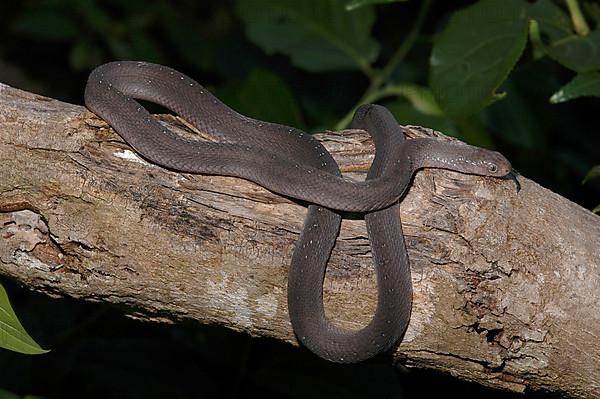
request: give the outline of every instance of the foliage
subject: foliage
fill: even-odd
[[[11,306],[6,292],[3,286],[0,284],[0,347],[25,354],[39,354],[49,352],[40,347],[27,333],[19,321]]]
[[[238,14],[245,21],[248,38],[269,54],[280,52],[289,56],[293,65],[311,72],[318,72],[359,68],[369,75],[369,65],[377,58],[379,51],[379,44],[371,37],[370,32],[375,19],[373,7],[364,7],[351,13],[346,12],[342,1],[322,0],[284,1],[269,4],[268,8],[264,8],[264,0],[238,0]]]
[[[494,92],[506,78],[523,52],[527,36],[527,3],[520,0],[509,0],[503,3],[501,13],[496,13],[497,3],[493,0],[483,0],[478,3],[454,14],[451,18],[446,28],[438,37],[434,45],[431,57],[431,86],[437,99],[446,113],[455,116],[465,116],[474,114],[505,95]]]
[[[523,56],[528,37],[534,50],[534,59],[548,57],[579,74],[550,97],[553,103],[565,102],[583,96],[598,96],[600,92],[597,72],[600,67],[600,30],[590,28],[586,20],[597,24],[600,12],[596,3],[583,2],[583,12],[578,1],[554,2],[550,0],[540,0],[530,3],[525,0],[481,0],[462,9],[449,10],[447,24],[433,39],[433,48],[420,52],[428,57],[404,63],[415,45],[426,45],[430,38],[422,32],[424,20],[430,15],[431,0],[421,1],[409,32],[398,29],[396,35],[406,34],[404,39],[392,47],[372,33],[385,12],[395,6],[398,13],[411,2],[396,0],[312,0],[279,2],[268,0],[237,0],[235,9],[222,9],[214,5],[187,5],[186,15],[164,1],[143,2],[139,0],[129,2],[88,0],[47,0],[27,2],[11,25],[12,32],[39,40],[68,43],[71,68],[85,71],[107,59],[139,59],[172,64],[170,53],[179,61],[229,77],[241,77],[246,82],[234,90],[242,97],[249,98],[260,86],[288,94],[287,107],[281,115],[271,107],[275,102],[266,95],[256,101],[234,101],[239,111],[261,118],[273,117],[277,120],[302,127],[305,116],[314,121],[307,126],[327,126],[332,122],[336,129],[347,127],[354,109],[362,103],[380,101],[393,108],[401,121],[444,128],[446,132],[483,146],[495,146],[491,131],[510,142],[528,149],[540,141],[525,111],[515,115],[514,124],[532,127],[528,133],[523,128],[517,136],[508,129],[496,129],[489,124],[494,112],[489,106],[508,95],[518,99],[518,88],[508,92],[513,84],[510,74]],[[356,71],[364,75],[369,83],[362,94],[340,86],[345,83],[333,78],[327,90],[349,99],[355,96],[355,103],[346,109],[343,118],[333,121],[342,106],[336,97],[333,107],[313,94],[300,93],[288,86],[294,78],[278,79],[275,88],[273,77],[255,51],[240,47],[239,38],[230,39],[238,18],[243,22],[246,38],[268,55],[284,55],[295,68],[313,75]],[[216,91],[232,94],[231,79]],[[207,17],[198,19],[199,12]]]
[[[583,96],[600,96],[600,73],[596,72],[585,72],[574,76],[576,77],[554,94],[549,100],[553,103],[559,103],[574,99]]]

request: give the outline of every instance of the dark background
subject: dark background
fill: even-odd
[[[519,396],[490,390],[430,372],[398,369],[376,360],[362,365],[340,366],[321,361],[304,350],[264,339],[254,339],[217,327],[199,326],[193,323],[170,326],[139,322],[125,317],[121,309],[34,294],[14,282],[1,279],[24,326],[43,347],[53,349],[48,355],[27,356],[0,350],[0,388],[21,395],[32,394],[50,398],[67,397],[241,397],[252,394],[268,397],[360,398],[365,397],[425,397],[439,393],[466,397],[506,398]],[[348,112],[367,88],[368,80],[358,71],[307,72],[293,66],[285,55],[268,55],[247,39],[243,21],[237,16],[234,1],[155,1],[32,0],[4,2],[0,5],[0,82],[81,105],[86,78],[93,66],[120,58],[161,62],[192,76],[240,112],[265,120],[274,120],[312,131],[331,128]],[[504,86],[509,96],[481,112],[492,147],[504,153],[522,174],[589,209],[600,203],[600,187],[597,180],[582,186],[581,181],[594,164],[600,164],[596,114],[600,109],[598,99],[584,98],[557,105],[550,104],[547,99],[574,75],[548,58],[534,59],[529,46]],[[450,14],[472,1],[443,2],[433,2],[418,40],[393,75],[426,86],[433,37],[444,27]],[[373,34],[382,47],[380,59],[375,66],[382,67],[411,27],[419,6],[419,1],[379,6]],[[273,115],[268,108],[256,106],[248,96],[253,93],[249,77],[256,69],[277,74],[298,104],[298,112],[291,115]],[[509,134],[516,127],[532,132],[528,143],[520,142]],[[13,397],[0,391],[0,398]],[[400,123],[419,123],[401,119]],[[477,144],[478,137],[469,138]]]

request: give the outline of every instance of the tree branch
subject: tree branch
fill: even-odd
[[[239,331],[296,343],[287,315],[286,274],[294,244],[301,229],[306,208],[241,179],[174,173],[138,159],[114,132],[83,107],[67,104],[0,85],[0,274],[10,276],[41,292],[122,305],[137,317],[159,321],[193,319],[203,323],[217,323]],[[414,296],[411,324],[395,356],[411,367],[432,368],[489,386],[513,390],[546,389],[579,398],[600,398],[600,245],[600,217],[522,177],[522,192],[516,193],[512,182],[436,170],[420,171],[400,208],[412,268]],[[369,321],[375,306],[376,289],[364,221],[346,219],[324,282],[327,313],[340,325],[357,328]],[[348,174],[362,179],[371,159],[372,145],[364,131],[347,131],[318,135]],[[439,135],[424,128],[410,127],[411,136]],[[183,132],[184,124],[174,117],[162,117]]]

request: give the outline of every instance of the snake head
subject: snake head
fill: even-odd
[[[501,154],[499,152],[476,148],[475,150],[476,156],[469,157],[473,164],[473,168],[472,173],[484,176],[497,177],[501,178],[510,174],[513,169],[509,161]]]
[[[485,149],[470,145],[431,138],[418,138],[416,139],[408,140],[405,145],[405,149],[407,156],[411,158],[412,164],[415,169],[426,167],[441,168],[469,174],[499,178],[511,179],[515,181],[518,192],[520,189],[520,185],[517,179],[517,175],[509,161],[503,155],[498,152]]]
[[[517,192],[519,192],[521,188],[520,182],[518,181],[517,176],[519,176],[518,172],[513,168],[511,164],[503,155],[498,152],[481,149],[482,153],[477,162],[480,165],[476,165],[474,172],[476,174],[504,179],[513,180],[515,183]]]
[[[517,178],[519,174],[512,166],[510,162],[501,154],[495,151],[481,150],[486,152],[480,157],[481,168],[480,173],[476,173],[478,174],[505,179],[513,180],[515,183],[517,192],[519,192],[521,188],[520,183]]]

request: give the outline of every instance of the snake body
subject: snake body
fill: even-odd
[[[149,161],[176,171],[240,177],[254,182],[274,192],[309,203],[307,216],[291,262],[288,280],[288,310],[294,331],[301,342],[320,357],[336,362],[355,362],[364,360],[389,349],[400,339],[409,322],[412,299],[410,271],[399,215],[398,202],[407,189],[416,170],[426,167],[444,168],[465,173],[497,177],[514,177],[510,163],[499,153],[471,146],[427,138],[405,140],[401,129],[387,109],[376,105],[362,105],[354,116],[352,127],[366,130],[372,137],[376,147],[375,158],[364,183],[342,178],[338,165],[326,149],[309,134],[291,127],[257,120],[241,115],[225,105],[194,80],[168,67],[149,63],[125,61],[101,65],[90,74],[85,92],[85,103],[90,110],[109,123],[114,129],[136,152]],[[378,300],[375,315],[367,326],[357,331],[338,328],[325,315],[322,299],[322,285],[328,260],[338,234],[341,221],[340,211],[364,212],[377,276]],[[167,107],[198,129],[212,135],[218,142],[199,141],[182,138],[163,126],[134,99],[147,100]]]

